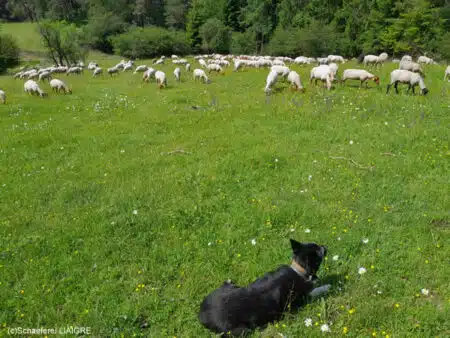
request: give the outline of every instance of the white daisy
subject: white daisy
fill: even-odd
[[[133,210],[132,214],[133,213],[135,215],[139,214],[138,213],[138,211],[137,210]]]
[[[369,241],[369,239],[367,238],[363,238],[362,241],[362,243],[367,244]]]
[[[212,242],[208,242],[208,246],[211,246],[212,244]]]
[[[322,332],[331,332],[330,328],[329,328],[328,324],[322,324],[320,328]]]
[[[422,295],[427,296],[429,295],[429,290],[424,288],[422,288],[421,291]]]
[[[339,256],[337,255],[335,255],[332,257],[333,261],[337,261],[339,258]]]
[[[353,139],[352,141],[351,139],[349,142],[350,145],[353,145],[354,143]]]
[[[309,233],[312,231],[309,229],[305,229],[304,231],[305,233]]]
[[[256,239],[252,239],[251,242],[252,245],[256,245]]]
[[[291,228],[290,231],[293,232],[295,231],[295,228]]]
[[[366,273],[367,271],[364,267],[360,267],[358,270],[358,273],[361,275]]]
[[[312,175],[309,175],[308,178],[309,181],[313,180],[312,179]]]
[[[313,322],[311,318],[306,318],[304,321],[305,326],[308,327],[312,326]]]

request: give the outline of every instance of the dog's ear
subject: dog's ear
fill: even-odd
[[[303,249],[303,244],[293,239],[290,239],[290,241],[293,253],[295,254],[299,252]]]

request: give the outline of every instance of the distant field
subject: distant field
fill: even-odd
[[[319,326],[327,322],[332,332],[327,336],[372,337],[448,337],[450,312],[449,263],[450,83],[443,83],[443,66],[426,67],[429,97],[400,94],[385,95],[389,72],[396,66],[388,63],[379,72],[383,85],[360,90],[359,83],[349,83],[330,92],[307,83],[309,67],[294,67],[306,82],[306,94],[290,92],[286,83],[278,82],[276,92],[267,98],[263,91],[267,70],[227,71],[225,76],[213,75],[211,85],[196,83],[185,72],[181,83],[174,82],[172,64],[161,67],[168,75],[169,87],[159,91],[154,83],[142,84],[140,74],[123,73],[112,79],[107,76],[93,79],[87,71],[81,76],[58,75],[73,88],[74,95],[54,95],[44,99],[24,95],[23,81],[0,76],[0,88],[8,93],[8,104],[0,107],[0,316],[1,335],[13,328],[90,326],[95,336],[206,337],[210,335],[198,322],[197,311],[202,298],[228,278],[242,285],[290,260],[289,237],[328,245],[329,255],[320,271],[321,283],[332,282],[332,292],[263,331],[262,337],[323,337]],[[313,327],[305,327],[305,318],[312,318]],[[106,68],[115,62],[103,60],[101,66]],[[343,65],[341,69],[357,67],[352,63]],[[367,269],[366,274],[357,274],[360,267]],[[48,83],[41,85],[48,92]]]
[[[15,38],[18,43],[20,49],[21,49],[25,52],[46,52],[41,42],[40,36],[34,23],[2,23],[0,26],[0,32],[11,35]]]

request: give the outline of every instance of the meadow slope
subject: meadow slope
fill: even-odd
[[[450,83],[443,83],[443,66],[426,66],[428,97],[399,94],[385,95],[389,72],[397,66],[388,63],[379,70],[382,85],[360,90],[358,82],[338,85],[330,92],[307,83],[310,66],[295,67],[306,85],[306,94],[290,92],[286,83],[278,83],[274,95],[266,96],[263,91],[267,70],[227,71],[225,76],[213,75],[211,85],[196,83],[184,71],[181,84],[173,81],[173,64],[161,67],[168,75],[169,88],[158,90],[155,83],[143,84],[140,76],[125,72],[116,78],[56,75],[73,87],[73,95],[51,95],[45,99],[25,95],[22,81],[0,76],[0,87],[8,93],[8,104],[0,107],[0,305],[1,334],[6,334],[9,327],[43,327],[88,326],[96,336],[201,337],[210,335],[197,321],[198,306],[205,295],[229,278],[240,284],[249,283],[258,276],[290,260],[289,238],[328,245],[329,254],[320,271],[321,281],[333,283],[332,293],[262,331],[261,336],[320,337],[322,323],[330,324],[330,336],[369,337],[444,337],[450,335],[449,230],[449,171]],[[313,319],[313,327],[305,327],[305,318]],[[104,68],[115,64],[112,60],[100,64]],[[342,65],[341,69],[357,67],[353,63]],[[359,267],[366,267],[366,274],[358,274]]]

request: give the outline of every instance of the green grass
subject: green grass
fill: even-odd
[[[54,95],[46,99],[24,95],[22,81],[0,76],[0,87],[8,93],[8,104],[0,107],[0,305],[0,324],[4,335],[10,327],[65,327],[69,325],[91,327],[95,336],[122,335],[197,337],[210,335],[197,321],[198,307],[204,296],[229,278],[242,285],[290,260],[289,238],[328,245],[329,255],[320,270],[320,278],[333,284],[332,292],[266,329],[261,335],[274,338],[279,331],[289,337],[321,337],[320,324],[329,322],[333,336],[340,337],[345,327],[350,337],[386,337],[448,337],[450,296],[449,269],[449,138],[450,84],[442,82],[444,67],[428,66],[426,81],[431,93],[426,97],[405,95],[385,94],[388,75],[395,65],[386,65],[380,72],[383,85],[360,90],[355,83],[329,91],[306,84],[306,94],[289,92],[286,84],[278,83],[276,93],[267,98],[263,91],[267,71],[246,70],[235,74],[228,69],[226,76],[212,75],[212,85],[195,84],[185,72],[183,81],[177,84],[172,77],[173,65],[165,65],[170,87],[159,91],[154,83],[142,84],[140,75],[120,74],[117,78],[61,75],[73,88],[74,95]],[[294,67],[305,81],[310,67]],[[310,328],[303,326],[306,317],[319,324]],[[365,267],[368,273],[358,276],[358,267]],[[428,297],[421,294],[422,287],[431,290]],[[182,148],[186,153],[167,153]],[[340,68],[355,67],[352,63]]]
[[[19,23],[8,23],[0,24],[0,32],[4,34],[8,34],[13,36],[16,40],[20,49],[25,53],[34,52],[45,52],[45,49],[41,43],[41,39],[39,34],[35,23],[25,22]]]

